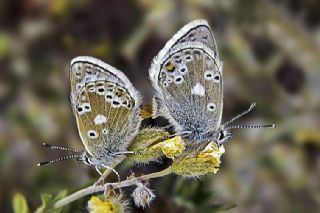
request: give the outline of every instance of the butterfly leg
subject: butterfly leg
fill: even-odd
[[[102,164],[100,165],[103,166],[103,167],[112,171],[116,174],[118,178],[118,182],[120,182],[121,178],[120,180],[120,176],[118,172],[113,168],[109,166]]]
[[[99,168],[99,166],[95,166],[96,171],[97,171],[100,176],[98,180],[94,183],[94,186],[103,185],[104,183],[104,178],[102,173]]]
[[[97,172],[100,176],[102,176],[102,172],[100,171],[99,166],[95,166],[95,168]]]

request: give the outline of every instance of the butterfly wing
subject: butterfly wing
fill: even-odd
[[[211,31],[206,21],[201,20],[197,20],[186,25],[168,41],[163,50],[160,51],[158,55],[154,60],[149,72],[151,80],[156,91],[154,102],[154,108],[155,116],[163,116],[168,118],[178,132],[188,131],[192,132],[186,138],[190,140],[198,143],[209,140],[210,133],[217,131],[221,121],[223,103],[222,102],[222,64],[219,60],[215,42]]]
[[[88,153],[97,159],[106,159],[108,154],[126,150],[130,142],[137,133],[141,120],[139,115],[140,111],[141,98],[139,94],[128,79],[122,72],[111,66],[106,64],[100,60],[92,57],[81,56],[72,60],[70,69],[71,89],[71,99],[73,111],[76,117],[77,124],[81,139]]]

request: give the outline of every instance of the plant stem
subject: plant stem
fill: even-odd
[[[58,201],[54,204],[54,208],[59,208],[72,202],[87,195],[93,194],[98,192],[102,192],[109,186],[110,186],[114,189],[127,187],[130,186],[135,185],[143,180],[146,180],[161,177],[168,175],[172,173],[172,171],[171,167],[169,167],[159,172],[157,172],[130,179],[125,180],[120,182],[112,183],[107,183],[103,185],[94,185],[80,190]]]

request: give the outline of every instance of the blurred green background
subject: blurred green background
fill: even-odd
[[[253,124],[277,123],[278,129],[237,130],[231,143],[227,144],[220,171],[216,174],[193,180],[172,176],[151,181],[151,187],[156,191],[157,199],[145,210],[132,207],[133,212],[192,212],[210,212],[235,206],[229,212],[320,212],[320,21],[320,1],[314,0],[214,0],[159,1],[143,0],[134,1],[118,0],[99,1],[81,0],[53,0],[49,1],[33,0],[2,0],[0,4],[0,195],[0,212],[11,212],[12,194],[22,192],[26,197],[31,210],[35,210],[40,204],[40,192],[56,193],[63,189],[74,191],[92,183],[98,177],[94,170],[71,161],[51,166],[36,168],[36,162],[57,158],[63,154],[42,149],[41,142],[77,148],[82,148],[69,100],[69,79],[68,68],[71,58],[80,55],[89,55],[97,57],[122,70],[144,96],[145,103],[151,103],[152,89],[147,73],[152,59],[174,33],[187,22],[200,18],[207,19],[215,34],[221,58],[224,62],[224,106],[223,121],[227,120],[248,107],[253,100],[257,102],[256,109],[238,123]],[[164,165],[156,163],[132,169],[125,167],[120,169],[122,176],[129,175],[131,170],[137,174],[160,170]],[[85,212],[86,198],[74,205],[72,212]],[[158,121],[146,121],[143,125],[154,124]],[[131,190],[126,194],[129,199]],[[166,166],[170,161],[164,160]]]

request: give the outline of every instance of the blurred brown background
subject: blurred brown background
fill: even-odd
[[[36,168],[36,162],[59,157],[62,153],[51,152],[42,148],[42,142],[78,148],[82,148],[69,102],[69,83],[68,68],[71,58],[80,55],[91,55],[101,59],[123,71],[144,96],[145,103],[151,103],[152,90],[148,77],[148,69],[152,59],[174,33],[187,22],[200,18],[207,19],[213,29],[224,65],[224,106],[223,121],[227,120],[249,106],[252,101],[258,102],[255,110],[239,122],[243,124],[277,123],[279,128],[256,130],[237,130],[231,143],[226,145],[226,153],[219,173],[194,180],[182,179],[174,176],[157,179],[150,184],[156,190],[157,200],[146,210],[131,208],[137,212],[193,212],[210,212],[236,204],[229,212],[320,212],[320,11],[320,0],[240,0],[214,0],[159,1],[143,0],[133,1],[117,0],[101,1],[79,0],[24,0],[2,0],[0,4],[0,194],[0,212],[11,212],[11,198],[16,191],[25,194],[32,211],[40,205],[40,192],[56,193],[62,189],[77,190],[91,183],[98,177],[94,170],[71,161],[47,167]],[[161,163],[138,168],[138,174],[160,169]],[[74,207],[73,212],[85,211],[85,198]],[[123,178],[131,169],[122,169]]]

